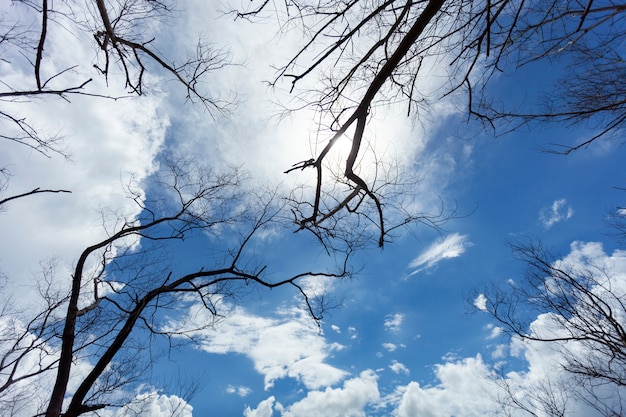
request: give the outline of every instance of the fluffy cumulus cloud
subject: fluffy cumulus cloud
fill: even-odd
[[[475,417],[487,415],[493,408],[493,401],[487,393],[493,392],[496,387],[491,380],[489,367],[485,364],[480,356],[466,358],[460,361],[437,365],[434,371],[440,384],[424,387],[413,381],[403,388],[403,393],[394,415],[398,417],[446,417],[450,416]]]
[[[408,368],[403,364],[395,360],[393,360],[389,367],[394,373],[399,374],[404,374],[408,375],[410,372]]]
[[[295,163],[315,156],[326,143],[326,133],[316,134],[319,113],[305,109],[287,114],[285,108],[302,107],[289,92],[289,86],[280,78],[275,89],[267,90],[267,82],[276,76],[274,68],[269,66],[286,64],[290,55],[296,53],[301,46],[299,37],[280,37],[280,47],[270,47],[277,44],[275,19],[266,19],[263,25],[246,25],[232,19],[225,19],[219,8],[207,7],[207,2],[187,4],[175,31],[181,35],[174,37],[172,48],[182,48],[199,33],[206,33],[206,22],[211,22],[211,29],[228,41],[228,49],[232,54],[234,62],[244,63],[213,74],[211,78],[227,95],[229,91],[243,99],[227,120],[219,120],[218,126],[196,106],[180,113],[176,107],[176,147],[210,159],[215,166],[244,166],[257,178],[291,187],[295,184],[312,184],[314,172],[297,170],[286,176],[282,173]],[[360,172],[364,177],[373,176],[378,163],[399,167],[408,171],[406,175],[419,177],[420,198],[413,208],[418,212],[437,210],[440,196],[433,192],[433,186],[442,187],[455,177],[458,162],[465,154],[468,145],[454,141],[437,144],[438,152],[424,152],[433,133],[448,116],[459,111],[452,98],[434,105],[438,118],[420,118],[419,125],[424,134],[416,135],[416,126],[407,121],[405,103],[376,108],[368,120],[368,138],[393,136],[393,141],[371,140],[360,155]],[[428,95],[427,91],[438,91],[449,67],[434,67],[428,73],[441,75],[420,80],[421,92]],[[337,142],[330,163],[344,162],[351,143],[345,140]],[[300,82],[304,90],[317,88],[305,79]],[[432,67],[424,62],[422,68]],[[419,172],[413,172],[419,166]]]
[[[193,408],[183,399],[175,395],[165,395],[154,392],[139,394],[135,399],[116,412],[113,417],[192,417]]]
[[[355,339],[359,336],[358,335],[356,328],[351,326],[352,327],[348,327],[348,331],[350,335],[350,339]]]
[[[607,271],[607,273],[601,275],[612,279],[616,285],[620,285],[619,290],[623,289],[621,283],[626,280],[626,250],[617,249],[610,255],[605,252],[603,245],[599,242],[588,242],[574,241],[570,246],[570,253],[562,259],[556,261],[555,267],[561,269],[579,271],[596,269],[599,271]]]
[[[542,209],[539,214],[539,218],[541,222],[546,229],[550,229],[554,224],[565,221],[569,219],[573,216],[574,212],[572,208],[567,204],[567,200],[565,198],[561,198],[556,200],[549,206]]]
[[[488,299],[485,295],[481,293],[474,299],[473,304],[478,310],[483,311],[487,311],[487,303]]]
[[[411,276],[428,269],[435,267],[442,260],[455,258],[461,256],[472,244],[468,239],[468,235],[462,235],[458,233],[453,233],[443,239],[433,243],[424,251],[408,264],[408,267],[414,269],[409,276]]]
[[[251,409],[250,407],[246,407],[243,413],[244,417],[272,417],[274,413],[273,412],[273,406],[275,401],[275,397],[271,396],[265,400],[261,401],[255,409]]]
[[[609,359],[603,356],[602,350],[582,343],[573,341],[565,342],[554,341],[549,343],[513,338],[508,348],[512,354],[524,360],[528,364],[524,369],[508,373],[499,386],[506,386],[518,400],[518,405],[513,404],[509,401],[506,405],[514,409],[520,405],[532,409],[537,409],[550,402],[569,415],[578,417],[603,415],[590,405],[595,398],[600,398],[603,403],[613,407],[612,399],[623,398],[625,390],[614,385],[595,382],[583,388],[582,379],[568,372],[567,358],[584,363],[608,363]],[[573,242],[569,254],[554,263],[554,267],[564,271],[570,271],[583,276],[593,276],[594,280],[590,282],[588,289],[590,293],[601,298],[605,306],[611,308],[612,317],[620,321],[625,321],[623,305],[621,301],[626,295],[626,251],[616,250],[608,255],[599,242]],[[571,336],[571,329],[582,325],[585,329],[590,326],[576,318],[576,314],[570,317],[560,317],[551,311],[537,315],[530,325],[529,332],[533,337],[555,339]],[[500,344],[496,349],[494,357],[503,357],[499,352],[504,349]],[[546,276],[546,285],[552,285],[554,279]],[[572,306],[573,311],[580,309],[581,305],[575,302]],[[568,330],[563,325],[573,325]],[[498,330],[494,325],[492,332]]]
[[[272,417],[274,410],[280,412],[282,417],[316,417],[320,416],[331,417],[365,417],[365,407],[371,404],[376,404],[380,399],[376,373],[369,369],[360,373],[357,377],[346,380],[342,387],[334,388],[329,387],[324,390],[309,391],[304,398],[287,406],[275,402],[275,397],[272,396],[265,400],[261,401],[256,409],[245,408],[244,417]]]
[[[333,384],[341,380],[346,376],[346,372],[325,363],[326,358],[334,351],[341,349],[342,345],[328,344],[306,312],[296,308],[283,311],[276,317],[263,317],[252,314],[237,306],[218,325],[196,332],[195,336],[204,351],[217,354],[236,353],[245,355],[253,361],[255,369],[264,376],[266,390],[272,387],[277,379],[288,377],[297,379],[309,389],[315,389]],[[188,326],[192,328],[201,328],[203,323],[211,321],[210,313],[200,306],[192,307],[185,322],[169,323],[168,327],[180,329]]]
[[[367,370],[360,373],[358,377],[346,380],[341,388],[327,388],[322,391],[310,391],[305,398],[285,408],[282,414],[283,417],[316,417],[320,416],[333,417],[365,417],[365,408],[368,404],[377,402],[380,397],[377,381],[378,377],[373,371]]]
[[[562,346],[558,343],[541,343],[513,338],[508,342],[490,346],[493,363],[486,362],[480,354],[459,359],[456,355],[448,355],[444,362],[434,366],[434,381],[428,385],[412,381],[405,385],[393,385],[381,380],[371,371],[365,371],[358,377],[344,381],[343,387],[311,391],[301,400],[289,405],[277,403],[274,410],[285,416],[327,415],[332,416],[365,416],[367,405],[371,407],[368,415],[392,415],[396,417],[450,417],[470,417],[508,415],[518,417],[528,415],[520,406],[540,414],[549,401],[573,417],[600,416],[599,412],[590,406],[572,375],[566,372]],[[611,277],[611,290],[626,294],[626,252],[618,250],[608,255],[598,243],[574,242],[568,255],[555,263],[558,267],[581,270],[591,266]],[[566,332],[555,315],[539,314],[532,322],[529,330],[533,335],[558,337]],[[622,398],[626,391],[618,388],[602,387],[599,393],[607,398]],[[409,369],[401,362],[394,360],[387,366],[396,375],[409,375]],[[583,359],[592,353],[570,342],[567,347],[571,353]],[[403,318],[401,314],[387,316],[386,328],[396,328],[401,325]],[[488,331],[487,341],[501,337],[502,328],[491,324],[484,329]],[[510,356],[518,358],[515,369],[505,370]],[[478,308],[486,301],[477,300]],[[380,396],[379,390],[390,392]],[[257,410],[267,410],[260,405]],[[391,351],[389,343],[386,348]]]

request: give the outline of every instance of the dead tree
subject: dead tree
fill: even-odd
[[[142,337],[171,337],[175,334],[164,330],[163,312],[186,307],[191,302],[200,303],[217,319],[224,314],[225,304],[242,300],[253,288],[291,287],[299,294],[313,319],[320,320],[325,306],[300,283],[306,277],[343,277],[350,274],[346,264],[350,252],[332,254],[338,263],[336,269],[303,271],[290,276],[275,274],[270,266],[263,264],[257,249],[257,236],[269,230],[290,227],[283,206],[271,191],[244,192],[245,175],[235,170],[221,175],[188,162],[170,160],[146,188],[148,194],[129,186],[128,193],[142,211],[137,219],[112,218],[107,238],[86,248],[77,259],[71,275],[67,277],[70,292],[61,294],[43,293],[47,308],[23,327],[7,334],[8,351],[0,358],[0,394],[15,395],[14,388],[25,381],[35,381],[44,374],[53,377],[49,400],[42,410],[47,417],[73,417],[108,407],[121,406],[119,390],[133,384],[149,364],[142,362],[139,355]],[[210,246],[200,262],[181,264],[174,257],[178,247],[193,237],[204,237]],[[75,389],[68,391],[77,360],[85,360],[91,368],[79,380]],[[25,373],[24,362],[34,358],[39,358],[39,364]],[[69,394],[72,400],[63,404]],[[210,320],[205,327],[214,325]]]
[[[146,74],[153,72],[174,79],[186,92],[186,98],[191,102],[201,104],[212,115],[227,113],[233,101],[209,93],[203,85],[211,73],[229,64],[228,55],[225,50],[214,48],[200,38],[180,55],[167,56],[159,50],[157,34],[150,31],[155,22],[168,19],[175,10],[175,1],[130,0],[94,1],[92,7],[78,8],[65,2],[25,0],[13,3],[11,13],[0,15],[0,55],[2,60],[20,69],[30,68],[32,76],[3,79],[0,85],[0,138],[29,148],[47,157],[57,156],[68,157],[62,145],[62,133],[51,134],[31,120],[21,114],[20,109],[37,99],[54,98],[69,101],[76,95],[91,96],[95,99],[117,100],[143,94],[151,88],[146,83]],[[77,59],[75,63],[58,62],[59,58],[47,52],[50,35],[55,32],[62,33],[69,32],[87,47],[96,44],[92,55],[85,63]],[[94,77],[103,77],[107,82],[122,83],[126,93],[121,96],[109,93],[105,90],[92,88]],[[42,187],[34,191],[18,193],[0,203],[42,192],[65,192],[66,190],[44,191]],[[0,166],[4,184],[9,178],[8,168]],[[40,23],[33,26],[31,22]]]
[[[367,214],[379,232],[378,244],[382,246],[387,232],[384,196],[377,192],[375,182],[359,174],[359,160],[370,142],[365,128],[375,107],[405,100],[409,113],[428,110],[434,102],[452,94],[465,93],[468,114],[495,128],[500,122],[513,121],[516,127],[523,123],[552,121],[595,124],[600,132],[583,143],[567,146],[566,151],[586,146],[594,140],[620,128],[624,122],[624,61],[620,53],[625,31],[622,21],[625,6],[611,2],[579,2],[555,0],[518,1],[514,0],[463,1],[427,0],[390,0],[375,2],[361,0],[331,1],[275,1],[250,2],[248,9],[232,11],[237,18],[253,21],[259,17],[278,16],[281,31],[299,30],[306,36],[302,46],[286,64],[278,65],[278,73],[271,86],[287,79],[297,100],[296,110],[307,106],[320,114],[320,131],[328,137],[325,147],[286,171],[313,169],[316,175],[314,198],[301,202],[297,220],[301,227],[315,229],[341,211],[351,213],[360,212],[366,199],[373,206]],[[571,64],[563,83],[555,86],[556,91],[564,90],[552,96],[544,108],[521,112],[493,106],[488,87],[494,73],[512,71],[533,61],[566,59]],[[347,137],[352,146],[342,166],[342,187],[338,187],[326,163],[330,152],[342,137]],[[447,66],[443,82],[434,92],[424,87],[424,80],[432,81],[429,72],[434,66]]]
[[[527,267],[528,271],[523,280],[504,287],[499,286],[486,289],[482,294],[486,302],[482,309],[491,315],[506,332],[524,341],[548,345],[562,356],[561,372],[569,377],[570,383],[566,386],[551,387],[551,381],[546,381],[546,390],[542,393],[536,393],[536,402],[545,408],[552,410],[548,415],[563,415],[568,396],[572,395],[598,410],[603,416],[623,415],[623,402],[620,396],[626,384],[626,309],[623,277],[601,265],[595,265],[592,260],[584,260],[580,264],[554,258],[547,250],[537,243],[528,242],[513,245],[515,253]],[[511,387],[507,386],[511,395],[509,404],[519,408],[525,403],[515,400]],[[530,324],[541,314],[546,325],[541,328]],[[552,389],[556,389],[561,397],[557,402]]]

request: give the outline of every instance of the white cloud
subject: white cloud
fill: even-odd
[[[490,334],[487,337],[488,340],[497,338],[499,336],[502,334],[503,330],[501,327],[492,325],[491,324],[486,327],[490,330]]]
[[[332,291],[333,288],[336,281],[336,279],[331,277],[315,276],[310,277],[304,277],[298,282],[304,292],[311,298],[322,297],[326,294]]]
[[[382,345],[387,351],[392,352],[396,350],[398,346],[392,343],[383,343]]]
[[[331,352],[342,349],[340,344],[328,344],[305,311],[294,309],[282,311],[280,316],[273,318],[261,317],[249,313],[241,307],[234,307],[218,325],[196,332],[195,336],[203,350],[210,353],[237,353],[247,355],[254,363],[255,369],[264,376],[266,390],[272,387],[277,379],[289,377],[299,380],[309,389],[315,389],[333,384],[343,379],[347,373],[324,362]],[[201,306],[195,306],[190,309],[187,320],[177,323],[170,323],[168,327],[179,329],[184,327],[195,328],[202,327],[193,323],[205,323],[211,319],[210,314]]]
[[[9,188],[4,195],[14,195],[37,188],[71,190],[72,194],[42,194],[16,200],[8,204],[0,215],[0,230],[12,239],[0,239],[1,269],[11,281],[20,283],[18,302],[29,308],[33,305],[34,293],[28,287],[37,278],[39,261],[54,258],[58,259],[59,275],[69,276],[68,270],[84,248],[108,236],[102,226],[101,209],[108,208],[131,220],[141,208],[125,194],[123,187],[133,175],[138,184],[156,169],[154,159],[164,142],[170,122],[169,116],[163,112],[164,94],[154,93],[130,99],[110,100],[84,96],[71,96],[69,102],[59,98],[40,98],[32,102],[3,102],[3,110],[24,117],[44,134],[60,136],[59,148],[71,156],[70,161],[53,153],[50,158],[7,140],[0,140],[0,167],[8,167],[11,173]],[[93,58],[92,37],[82,32],[71,19],[65,19],[66,4],[61,2],[55,5],[57,22],[64,29],[49,28],[46,44],[47,57],[43,60],[43,74],[53,74],[66,67],[74,69],[54,79],[51,83],[74,82],[81,83],[93,77],[84,92],[115,96],[127,96],[120,74],[111,73],[107,82],[92,69]],[[15,56],[10,65],[0,64],[0,79],[14,88],[32,89],[32,68],[29,63],[21,67],[24,58]],[[21,12],[26,21],[32,9],[24,8]],[[67,13],[71,16],[82,15],[79,9]],[[155,77],[149,76],[147,82],[155,81]],[[78,63],[87,63],[82,67],[74,67]],[[5,16],[14,16],[15,10]],[[2,122],[3,130],[8,127]]]
[[[501,415],[510,398],[503,387],[507,387],[515,398],[530,409],[540,406],[535,402],[547,388],[557,401],[574,417],[598,416],[584,401],[572,396],[571,388],[577,386],[563,370],[564,360],[558,344],[550,343],[524,342],[514,337],[508,344],[499,344],[493,347],[491,354],[492,359],[500,361],[492,365],[485,363],[480,355],[460,359],[457,355],[446,355],[445,362],[434,366],[436,381],[429,385],[422,385],[415,381],[394,388],[391,393],[382,398],[379,394],[378,378],[373,371],[365,371],[358,377],[346,380],[341,388],[327,388],[308,392],[305,398],[292,404],[276,404],[275,411],[281,412],[283,417],[302,417],[322,415],[337,416],[365,416],[367,406],[380,410],[386,407],[391,408],[387,414],[397,417],[448,417],[452,415],[459,417],[475,417],[487,415]],[[571,253],[556,263],[561,268],[583,268],[594,265],[615,279],[612,283],[612,290],[626,292],[626,252],[618,250],[607,256],[600,244],[575,242],[571,245]],[[532,334],[558,336],[563,330],[552,314],[541,314],[532,322],[530,330]],[[508,351],[527,364],[515,372],[501,373]],[[274,400],[272,396],[255,410],[247,409],[245,416],[272,416]],[[404,315],[397,313],[386,317],[385,328],[396,329],[403,324]],[[387,367],[397,375],[409,375],[409,369],[401,362],[394,360]],[[501,335],[501,328],[495,325],[488,325],[489,339]],[[390,342],[382,345],[389,350],[398,347]],[[518,417],[516,410],[509,415]],[[250,414],[258,411],[264,414]]]
[[[282,417],[316,417],[320,416],[331,417],[365,417],[365,413],[364,408],[369,404],[378,401],[380,397],[377,381],[378,377],[374,372],[370,370],[362,371],[359,376],[345,381],[342,388],[327,388],[323,391],[314,391],[308,392],[305,398],[285,408]]]
[[[593,270],[607,271],[607,274],[597,274],[598,278],[610,276],[619,283],[626,278],[626,250],[617,249],[610,256],[605,252],[602,243],[598,242],[586,242],[576,241],[571,243],[570,248],[570,253],[562,259],[555,262],[555,267],[561,269],[579,271],[591,268]],[[620,291],[624,289],[620,285]]]
[[[32,372],[36,372],[42,368],[48,366],[58,360],[59,354],[58,350],[37,338],[34,334],[27,332],[25,327],[19,319],[4,316],[0,318],[0,355],[3,359],[2,369],[0,373],[0,385],[4,385],[7,381],[11,372],[15,371],[14,377],[17,381],[22,376]],[[37,415],[45,410],[44,405],[48,399],[49,387],[53,385],[55,375],[51,372],[45,372],[34,377],[19,381],[8,386],[0,392],[0,415],[20,417]],[[27,347],[40,345],[41,350],[33,349],[26,353]],[[14,345],[18,340],[18,336],[24,336],[20,343]],[[18,364],[17,369],[13,369],[12,363]]]
[[[230,87],[246,97],[228,120],[219,120],[218,127],[198,106],[186,108],[184,114],[178,110],[182,101],[173,104],[176,121],[177,148],[193,154],[202,154],[218,167],[226,165],[245,166],[255,178],[262,178],[270,183],[283,184],[290,189],[295,184],[314,184],[313,170],[295,171],[286,177],[282,172],[298,161],[309,159],[326,143],[329,131],[316,132],[318,115],[308,110],[293,111],[286,117],[285,107],[294,105],[294,95],[289,94],[290,85],[280,78],[276,87],[268,90],[266,81],[275,77],[275,70],[270,65],[284,63],[287,56],[301,46],[297,38],[281,37],[277,47],[275,19],[269,19],[262,25],[244,25],[231,19],[217,18],[219,12],[201,2],[188,5],[176,33],[182,34],[175,37],[181,45],[206,30],[206,21],[212,21],[212,30],[221,33],[236,61],[245,63],[211,75],[215,85]],[[360,156],[359,172],[369,181],[379,163],[388,164],[406,171],[407,178],[414,174],[421,179],[414,193],[421,195],[413,204],[416,212],[431,212],[439,209],[439,195],[433,192],[435,183],[438,189],[455,177],[458,161],[467,154],[468,145],[452,141],[437,146],[437,152],[424,152],[434,130],[446,121],[446,116],[457,113],[459,109],[451,98],[435,103],[437,118],[419,118],[420,134],[416,134],[416,126],[407,119],[405,102],[378,108],[369,116],[366,139],[392,135],[394,141],[372,140],[363,145]],[[422,68],[430,67],[431,74],[442,74],[420,80],[420,90],[424,95],[439,88],[449,69],[424,62]],[[349,149],[349,140],[342,140],[334,150],[339,162],[346,162],[339,148]],[[307,80],[301,80],[305,89]]]
[[[505,379],[516,395],[526,406],[533,407],[537,404],[528,393],[539,396],[546,392],[570,415],[578,417],[599,415],[598,410],[593,409],[587,401],[594,397],[581,384],[580,379],[567,372],[566,358],[571,355],[583,361],[609,362],[607,358],[602,358],[602,351],[575,341],[545,343],[517,338],[513,338],[508,347],[512,354],[524,359],[527,363],[527,368],[522,372],[510,372]],[[572,242],[570,254],[554,263],[554,267],[564,271],[572,271],[577,274],[592,274],[598,281],[589,288],[592,293],[602,298],[611,309],[614,318],[619,317],[620,322],[626,319],[621,301],[626,295],[626,251],[618,250],[609,255],[605,253],[600,242]],[[562,325],[569,320],[575,321],[574,326],[578,324],[576,318],[564,318],[551,313],[538,314],[530,325],[529,331],[532,336],[543,338],[569,337],[571,332]],[[621,398],[626,391],[610,384],[599,384],[594,389],[602,398]],[[500,344],[494,352],[494,357],[502,356],[505,349]],[[550,285],[552,278],[546,276],[546,284]],[[609,287],[613,297],[608,297],[606,292]]]
[[[245,397],[252,393],[252,391],[249,387],[243,386],[238,386],[228,385],[226,389],[226,392],[230,394],[235,394],[241,397]]]
[[[50,389],[54,384],[56,375],[54,366],[49,371],[40,372],[42,368],[46,368],[59,359],[59,347],[45,342],[26,330],[19,320],[5,316],[0,318],[0,356],[4,359],[0,377],[0,386],[6,382],[11,371],[17,371],[11,376],[18,381],[0,392],[0,416],[27,417],[35,415],[42,415],[49,401]],[[136,393],[124,392],[124,387],[118,387],[115,391],[107,393],[114,398],[132,398],[123,408],[107,408],[98,413],[104,417],[191,417],[192,407],[183,399],[175,395],[164,395],[152,389],[142,390],[140,385]],[[67,395],[71,396],[88,373],[92,371],[94,364],[89,362],[89,355],[85,358],[77,357],[73,362]],[[21,343],[15,347],[14,343],[17,339],[14,335],[22,335]],[[11,364],[17,359],[21,355],[17,368],[13,369]],[[31,373],[34,375],[20,381],[19,378]]]
[[[445,259],[450,259],[458,257],[464,253],[468,247],[472,247],[472,243],[468,240],[468,236],[457,233],[453,233],[442,240],[435,242],[412,261],[408,266],[416,269],[408,276],[411,276],[427,269],[435,267],[439,262]]]
[[[486,394],[492,392],[496,387],[490,380],[490,371],[479,356],[468,358],[458,362],[452,362],[435,366],[435,372],[440,384],[435,386],[423,387],[417,382],[411,382],[406,387],[394,415],[398,417],[447,417],[451,416],[464,417],[475,417],[487,415],[493,408],[493,400]]]
[[[400,313],[396,313],[391,316],[389,316],[385,319],[384,324],[385,329],[391,331],[398,331],[405,317],[405,315]]]
[[[498,344],[494,349],[491,354],[491,358],[494,359],[501,359],[505,357],[507,350],[507,345],[505,344]]]
[[[348,326],[348,330],[350,334],[350,339],[356,339],[358,336],[357,331],[355,327],[350,326],[349,328]]]
[[[450,417],[474,417],[505,414],[520,417],[526,414],[515,409],[505,409],[512,406],[510,394],[514,395],[517,402],[541,415],[541,393],[548,393],[571,417],[588,417],[601,415],[586,403],[584,397],[573,396],[578,385],[564,369],[564,357],[558,343],[544,343],[523,341],[515,337],[507,344],[498,344],[492,348],[491,359],[500,360],[492,365],[485,363],[480,355],[460,359],[457,355],[447,355],[444,359],[445,363],[434,365],[436,382],[426,386],[413,381],[407,385],[395,387],[392,393],[380,399],[374,394],[369,401],[356,390],[347,390],[348,380],[342,389],[328,388],[324,391],[309,392],[305,399],[289,406],[280,406],[284,417],[318,415],[328,415],[365,416],[365,404],[380,409],[387,406],[393,409],[387,414],[397,417]],[[626,251],[617,250],[607,256],[600,244],[574,242],[568,255],[556,263],[559,268],[582,270],[594,266],[596,271],[602,271],[612,278],[611,289],[619,294],[626,294]],[[553,314],[540,314],[531,324],[530,331],[533,335],[559,337],[564,331],[560,323]],[[508,352],[524,361],[526,365],[514,372],[502,373]],[[394,360],[388,367],[397,374],[407,374],[408,370],[404,364]],[[401,325],[404,316],[397,314],[387,317],[386,324],[391,328]],[[488,325],[489,339],[498,337],[503,330],[498,326]],[[593,353],[569,343],[568,348],[576,354],[589,355]],[[606,389],[603,393],[616,399],[626,394],[626,390],[617,392]],[[378,392],[378,386],[369,382],[369,392]],[[355,405],[347,409],[346,404],[351,401]],[[394,344],[383,344],[388,349]]]
[[[542,209],[539,214],[539,218],[541,222],[546,229],[549,229],[555,224],[569,219],[573,216],[574,212],[571,206],[567,205],[567,201],[565,198],[561,198],[554,201],[551,206]]]
[[[135,399],[120,409],[113,417],[192,417],[193,408],[183,399],[175,395],[165,395],[154,392],[139,394]]]
[[[451,361],[435,366],[436,384],[424,386],[414,381],[405,386],[396,387],[395,392],[386,398],[388,403],[395,404],[395,408],[391,414],[396,417],[410,417],[414,416],[427,417],[471,417],[505,415],[521,417],[529,414],[518,409],[517,405],[522,405],[542,416],[541,400],[544,394],[549,395],[568,416],[577,417],[599,417],[603,415],[585,402],[584,392],[579,392],[583,397],[572,396],[575,387],[580,387],[564,370],[562,353],[552,344],[524,343],[515,338],[512,342],[527,362],[523,371],[505,373],[504,378],[497,369],[503,362],[491,366],[485,363],[480,355]],[[491,356],[495,359],[500,359],[505,356],[507,345],[498,345]],[[613,392],[605,392],[610,395],[624,395]],[[512,394],[518,404],[512,403]]]
[[[243,413],[244,417],[273,417],[273,405],[275,401],[275,397],[271,396],[265,400],[261,401],[258,405],[254,410],[247,406]]]
[[[485,312],[487,311],[487,303],[488,299],[485,295],[481,293],[474,299],[473,304],[478,310]]]
[[[403,364],[395,360],[394,359],[389,367],[394,373],[399,374],[404,374],[408,375],[410,372],[408,368]]]

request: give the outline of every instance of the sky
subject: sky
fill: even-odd
[[[298,294],[286,289],[262,291],[223,304],[223,318],[210,327],[193,332],[193,342],[175,339],[171,350],[166,340],[155,341],[154,365],[142,383],[133,387],[134,405],[105,411],[106,416],[196,416],[292,417],[325,416],[469,417],[496,414],[503,381],[523,392],[531,392],[547,380],[569,382],[560,367],[562,359],[552,346],[509,338],[485,312],[481,288],[492,283],[502,285],[522,279],[525,267],[513,257],[508,242],[527,239],[540,240],[571,265],[599,265],[626,283],[626,250],[610,234],[606,215],[617,206],[624,207],[624,147],[619,135],[566,156],[541,151],[555,143],[570,143],[593,130],[564,126],[546,126],[498,136],[464,123],[463,103],[453,96],[420,119],[406,118],[404,106],[376,110],[371,127],[378,148],[421,179],[415,190],[418,206],[427,209],[443,202],[459,214],[437,231],[422,225],[400,233],[382,249],[370,246],[351,259],[357,272],[351,280],[305,280],[304,287],[337,302],[318,324],[308,315]],[[273,76],[272,65],[285,60],[301,38],[277,35],[271,18],[255,26],[222,15],[206,2],[194,2],[168,22],[150,22],[156,33],[177,33],[177,37],[160,36],[163,50],[177,51],[194,43],[199,32],[228,48],[237,65],[216,72],[208,84],[210,91],[238,99],[229,115],[212,114],[188,101],[167,74],[151,73],[147,78],[150,88],[145,96],[113,101],[86,96],[1,104],[30,119],[47,132],[60,132],[62,147],[71,157],[46,156],[5,140],[0,141],[0,164],[11,171],[8,195],[39,187],[71,189],[72,194],[44,194],[13,201],[0,214],[0,269],[3,275],[2,304],[12,300],[26,314],[38,305],[37,288],[44,265],[55,265],[54,283],[61,292],[81,250],[105,236],[102,211],[133,219],[142,212],[125,194],[124,185],[133,179],[139,185],[161,171],[164,153],[194,156],[217,171],[237,165],[247,171],[253,183],[285,190],[313,179],[307,173],[283,174],[293,163],[310,158],[315,122],[306,111],[279,119],[276,103],[290,98],[283,85],[271,90],[263,82]],[[290,230],[267,236],[256,250],[279,271],[292,271],[332,263],[310,236]],[[78,62],[93,62],[93,46],[67,24],[49,33],[45,69],[50,73]],[[494,91],[503,96],[534,88],[538,73],[559,71],[558,66],[541,65],[495,80]],[[213,319],[201,305],[189,303],[164,320],[163,328],[200,327]],[[28,63],[15,54],[0,60],[0,78],[9,85],[28,85],[32,77]],[[91,65],[82,65],[67,76],[79,78],[93,77],[92,91],[124,96],[118,73],[106,81],[97,77]],[[192,249],[172,249],[171,255],[180,265],[193,264],[209,242],[191,239]],[[579,400],[567,402],[572,416],[592,416],[594,412]],[[4,4],[0,11],[29,20],[32,12],[22,6]],[[200,381],[196,395],[185,399],[183,381]],[[531,317],[535,331],[550,327],[549,317]],[[76,379],[90,367],[89,356],[76,362]],[[16,417],[31,415],[34,404],[23,404]],[[46,375],[37,381],[43,393],[51,381]]]

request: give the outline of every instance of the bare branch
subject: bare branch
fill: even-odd
[[[48,18],[48,0],[42,0],[42,19],[41,32],[39,42],[37,46],[37,50],[35,63],[34,67],[36,82],[38,90],[42,89],[41,77],[40,73],[41,69],[41,64],[47,32]]]
[[[25,197],[36,194],[45,193],[71,193],[71,191],[67,190],[58,190],[44,189],[36,188],[28,192],[8,197],[1,200],[0,201],[0,206],[8,202],[16,199]]]
[[[529,268],[525,280],[505,289],[495,287],[482,293],[487,298],[486,310],[505,330],[525,341],[549,345],[563,357],[562,370],[574,378],[583,391],[580,395],[592,406],[612,407],[599,392],[616,387],[620,388],[626,385],[626,305],[619,285],[615,285],[617,277],[588,261],[579,264],[554,259],[546,249],[534,242],[513,244],[513,250]],[[529,320],[543,314],[553,325],[531,327]],[[550,403],[544,398],[540,403],[546,406]],[[563,411],[562,405],[553,409]],[[617,415],[613,409],[608,415]]]

